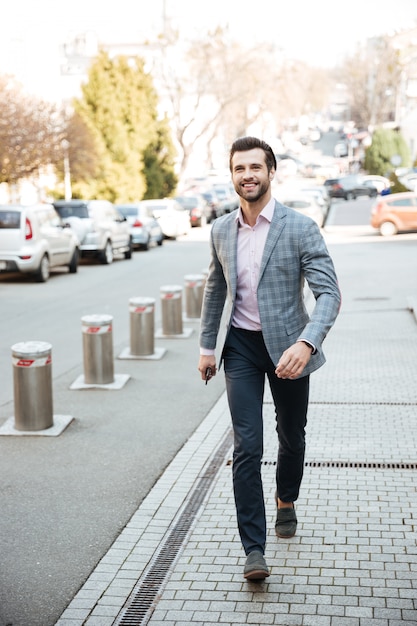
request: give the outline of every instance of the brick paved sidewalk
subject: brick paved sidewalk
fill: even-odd
[[[237,533],[231,482],[231,458],[230,425],[226,401],[223,396],[194,435],[180,452],[61,617],[56,626],[186,626],[262,624],[302,626],[409,626],[417,624],[417,558],[416,535],[417,503],[416,484],[417,326],[410,312],[405,310],[343,313],[325,343],[329,363],[313,376],[307,435],[307,452],[305,474],[297,510],[299,521],[297,535],[289,540],[277,539],[274,532],[274,508],[276,441],[272,404],[267,394],[265,400],[265,447],[263,474],[269,525],[266,558],[272,574],[264,583],[249,583],[243,579],[244,556]],[[387,336],[388,315],[392,334]],[[212,459],[221,444],[220,453]]]

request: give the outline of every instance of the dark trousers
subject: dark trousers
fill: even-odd
[[[253,550],[264,551],[266,542],[266,524],[265,507],[261,474],[261,462],[263,454],[263,400],[266,374],[268,378],[275,408],[278,449],[276,480],[278,497],[285,502],[295,502],[298,497],[304,468],[305,442],[309,388],[309,375],[295,380],[278,379],[275,373],[276,364],[272,362],[264,343],[262,333],[232,328],[227,339],[223,355],[228,400],[234,432],[233,475],[233,484],[239,533],[246,554]]]

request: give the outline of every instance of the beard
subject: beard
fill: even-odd
[[[249,203],[254,203],[261,199],[267,192],[270,185],[268,180],[267,182],[263,182],[259,183],[257,187],[253,190],[246,191],[244,187],[239,185],[235,186],[235,190],[237,194]]]

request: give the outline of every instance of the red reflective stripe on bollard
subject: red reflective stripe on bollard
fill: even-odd
[[[52,363],[52,359],[50,355],[42,358],[36,359],[12,358],[12,363],[17,367],[22,367],[26,368],[31,367],[38,367],[48,365]]]
[[[90,326],[86,327],[86,326],[83,327],[83,331],[87,334],[96,334],[94,335],[100,334],[104,334],[112,331],[112,325],[104,325],[102,326]]]

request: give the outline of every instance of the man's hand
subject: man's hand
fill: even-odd
[[[214,355],[200,355],[200,357],[198,365],[198,369],[201,375],[202,380],[206,381],[206,382],[216,375],[216,359]],[[211,368],[211,372],[207,380],[206,379],[206,372],[207,368]]]
[[[302,341],[298,341],[287,349],[282,355],[277,365],[275,372],[278,378],[287,379],[295,379],[301,375],[311,356],[313,348]]]

